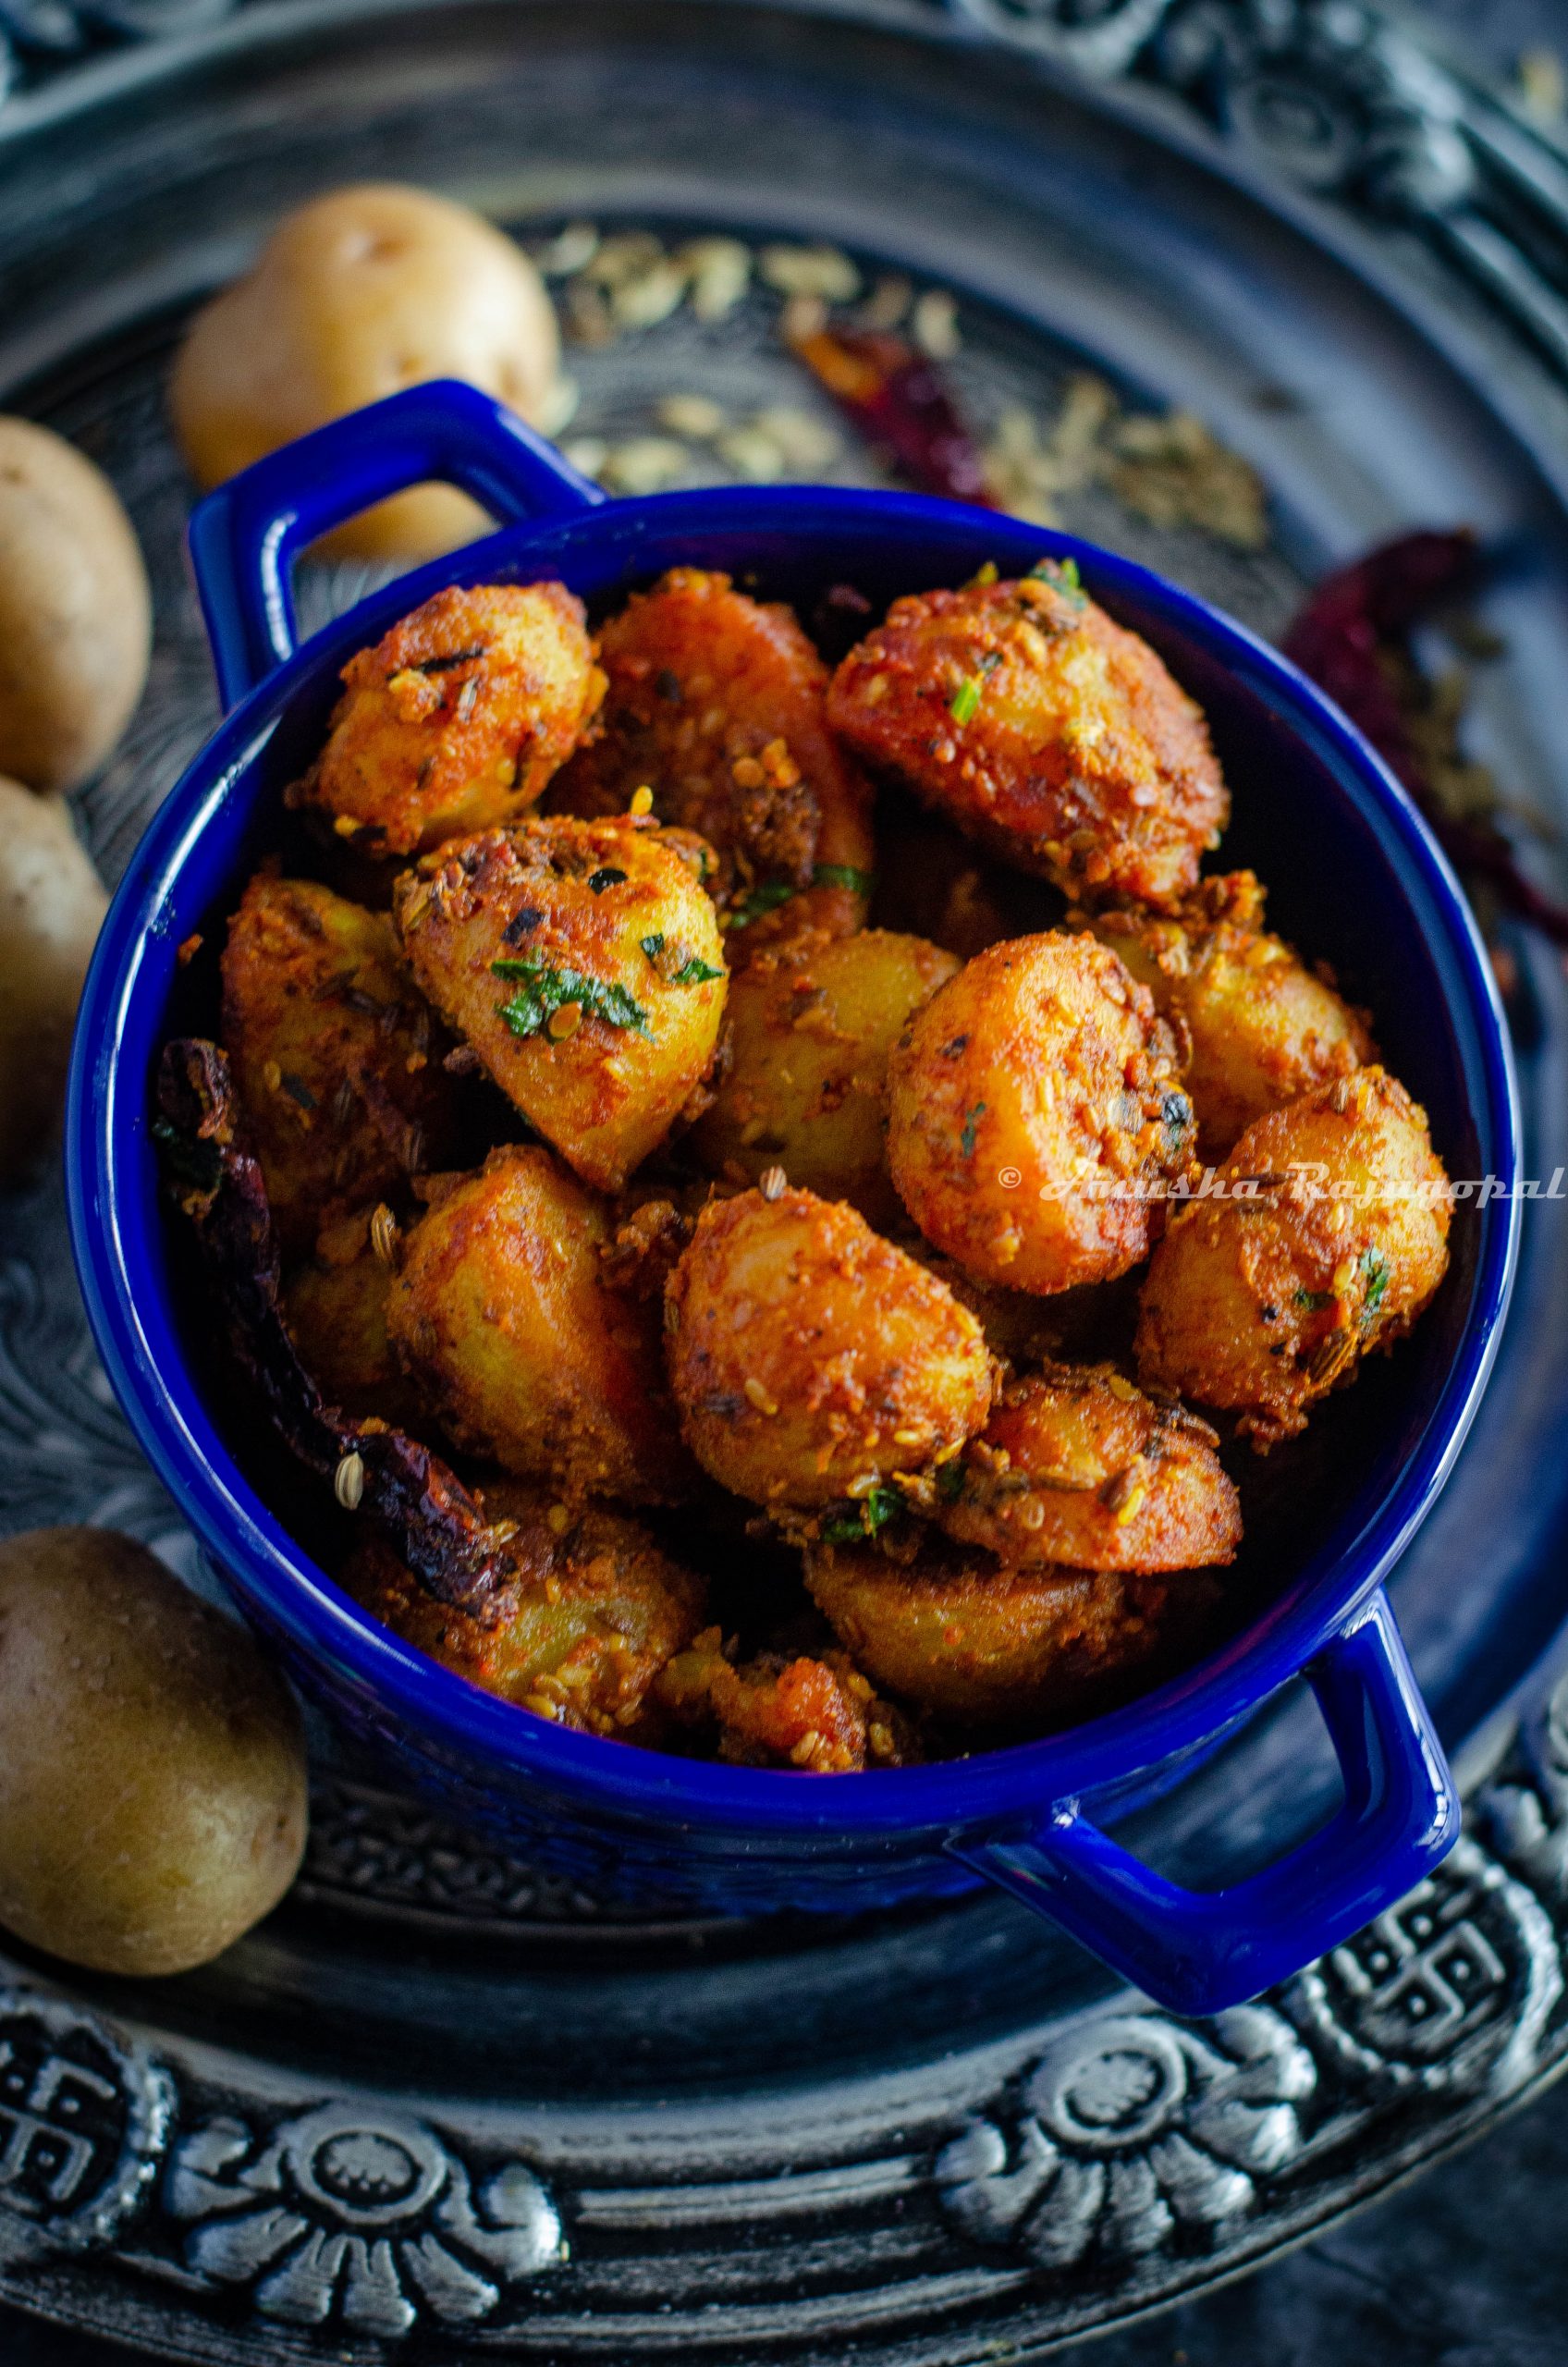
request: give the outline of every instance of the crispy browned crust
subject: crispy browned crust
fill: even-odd
[[[1445,1272],[1451,1209],[1445,1171],[1431,1147],[1426,1114],[1385,1070],[1366,1067],[1317,1089],[1247,1128],[1218,1171],[1227,1196],[1197,1198],[1176,1210],[1144,1282],[1135,1354],[1144,1383],[1234,1412],[1259,1449],[1302,1429],[1312,1402],[1353,1379],[1362,1355],[1403,1335],[1429,1302]]]
[[[492,1152],[484,1169],[447,1190],[409,1234],[388,1301],[387,1328],[399,1355],[448,1438],[521,1478],[548,1480],[576,1501],[601,1494],[631,1503],[678,1502],[690,1493],[695,1476],[681,1447],[663,1368],[658,1303],[618,1291],[602,1257],[612,1234],[606,1208],[542,1148],[508,1145]]]
[[[959,1542],[985,1547],[1004,1564],[1021,1567],[1064,1564],[1080,1569],[1150,1574],[1229,1564],[1242,1535],[1239,1499],[1219,1461],[1215,1432],[1174,1402],[1151,1400],[1109,1365],[1085,1367],[1054,1364],[1006,1384],[985,1431],[965,1449],[949,1479],[933,1490],[931,1511],[944,1529]]]
[[[602,735],[577,754],[550,791],[551,810],[587,816],[622,813],[640,786],[653,790],[657,816],[701,833],[719,854],[713,891],[732,916],[765,882],[794,891],[788,901],[734,932],[732,958],[739,961],[769,940],[810,926],[849,935],[864,918],[864,889],[815,875],[822,865],[869,876],[874,861],[868,784],[826,727],[827,668],[787,607],[759,604],[738,592],[722,573],[677,568],[606,624],[599,647],[608,683]]]
[[[657,1672],[694,1637],[704,1610],[704,1582],[669,1558],[636,1521],[601,1506],[570,1506],[545,1493],[502,1480],[484,1488],[484,1509],[505,1533],[511,1572],[478,1616],[433,1599],[385,1543],[371,1539],[357,1550],[342,1576],[354,1597],[406,1641],[475,1686],[562,1724],[605,1735],[621,1734],[637,1719]]]
[[[874,1224],[886,1225],[900,1213],[887,1170],[885,1134],[887,1067],[892,1046],[908,1019],[959,966],[953,956],[917,938],[868,929],[848,938],[811,932],[758,954],[732,983],[727,1009],[730,1049],[727,1071],[691,1135],[691,1147],[710,1172],[732,1184],[756,1183],[772,1167],[823,1197],[849,1199]]]
[[[328,816],[336,832],[372,852],[403,854],[518,817],[532,804],[593,720],[604,692],[580,602],[559,583],[446,589],[399,621],[374,647],[359,652],[343,669],[343,689],[320,760],[290,793],[290,803]]]
[[[1190,1172],[1194,1124],[1170,1031],[1116,957],[1086,937],[1049,933],[1009,940],[978,955],[919,1011],[889,1059],[888,1169],[906,1210],[928,1239],[984,1282],[1044,1295],[1117,1277],[1145,1257],[1163,1219],[1159,1190]]]
[[[869,766],[897,778],[1007,861],[1086,896],[1117,895],[1163,906],[1194,885],[1202,852],[1217,844],[1230,804],[1203,714],[1147,644],[1072,590],[1030,578],[904,597],[838,668],[827,707],[832,728]]]
[[[706,1208],[666,1288],[666,1341],[670,1378],[684,1435],[698,1461],[726,1488],[766,1505],[816,1508],[934,1464],[983,1425],[992,1398],[992,1363],[979,1325],[937,1278],[876,1233],[849,1206],[788,1189],[771,1201],[753,1190]]]
[[[876,1686],[924,1711],[967,1726],[1038,1726],[1084,1711],[1097,1686],[1146,1660],[1158,1647],[1173,1586],[1170,1577],[997,1565],[988,1554],[948,1545],[933,1536],[913,1563],[894,1562],[876,1549],[814,1544],[806,1551],[806,1587],[852,1658]]]
[[[1199,1122],[1201,1156],[1211,1162],[1224,1157],[1253,1120],[1378,1057],[1366,1015],[1347,1004],[1325,972],[1309,969],[1291,946],[1263,926],[1264,890],[1250,871],[1207,878],[1168,916],[1135,909],[1104,911],[1086,921],[1149,991],[1185,1045],[1184,1076]],[[1070,926],[1087,917],[1070,914]]]
[[[715,908],[700,884],[709,852],[692,836],[621,817],[589,823],[560,817],[455,841],[398,879],[394,895],[398,926],[416,979],[500,1087],[577,1172],[600,1188],[615,1190],[674,1126],[713,1061],[729,984]],[[531,970],[582,982],[582,996],[539,1027],[520,1031],[517,1000]]]
[[[452,1087],[442,1069],[440,1034],[398,949],[391,923],[317,884],[256,874],[230,923],[222,962],[222,1033],[280,1236],[289,1249],[308,1249],[322,1227],[401,1187],[410,1174],[446,1157],[452,1122]]]
[[[913,1734],[900,1711],[881,1700],[845,1653],[831,1652],[816,1658],[766,1654],[738,1663],[725,1653],[720,1629],[707,1628],[662,1669],[653,1685],[654,1700],[682,1725],[717,1732],[718,1757],[730,1763],[827,1773],[912,1763],[919,1755]]]

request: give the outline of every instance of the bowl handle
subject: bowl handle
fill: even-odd
[[[435,381],[413,386],[315,430],[257,461],[208,496],[194,510],[187,532],[190,557],[225,709],[232,706],[293,654],[297,640],[289,575],[293,559],[311,542],[383,498],[432,480],[453,484],[470,494],[504,524],[569,515],[606,498],[512,411],[465,383]]]
[[[1460,1808],[1453,1782],[1386,1600],[1379,1589],[1306,1671],[1341,1765],[1344,1799],[1329,1822],[1275,1863],[1226,1889],[1202,1894],[1174,1884],[1146,1867],[1086,1818],[1076,1799],[1057,1804],[1046,1827],[1028,1837],[953,1842],[954,1853],[1029,1906],[1059,1923],[1158,2003],[1185,2016],[1208,2016],[1276,1984],[1350,1936],[1405,1895],[1442,1859],[1459,1834]]]

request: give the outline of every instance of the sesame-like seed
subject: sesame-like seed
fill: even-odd
[[[923,1443],[925,1435],[921,1429],[911,1428],[901,1428],[895,1430],[892,1435],[894,1443],[901,1447],[910,1448],[916,1447]]]
[[[762,1381],[754,1376],[748,1376],[743,1384],[744,1393],[750,1404],[760,1412],[770,1417],[777,1415],[778,1407]]]
[[[557,1537],[564,1535],[570,1525],[570,1514],[568,1506],[561,1502],[549,1505],[545,1515],[545,1522],[552,1534]]]
[[[1034,1533],[1043,1527],[1046,1515],[1045,1506],[1037,1496],[1026,1495],[1020,1499],[1018,1505],[1018,1515],[1022,1527]]]
[[[786,1171],[782,1166],[773,1165],[764,1171],[759,1180],[758,1187],[764,1200],[771,1203],[778,1200],[787,1187],[788,1180]]]
[[[344,839],[350,839],[357,835],[361,826],[353,817],[346,815],[339,815],[334,818],[333,828],[336,834]]]
[[[629,812],[632,817],[641,818],[651,814],[654,803],[654,793],[651,787],[643,784],[634,791],[630,803]]]
[[[807,1765],[822,1748],[822,1736],[817,1729],[809,1730],[800,1737],[790,1748],[790,1755],[792,1764]]]
[[[550,1016],[547,1024],[547,1032],[553,1040],[559,1041],[565,1040],[576,1033],[582,1023],[582,1004],[574,1001],[560,1005]]]
[[[343,1509],[351,1512],[358,1508],[363,1494],[365,1470],[362,1457],[358,1451],[350,1451],[339,1461],[335,1474],[334,1488],[337,1501]]]

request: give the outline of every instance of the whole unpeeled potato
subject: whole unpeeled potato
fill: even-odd
[[[473,211],[424,190],[392,184],[365,184],[334,191],[300,208],[278,226],[247,275],[207,305],[192,323],[170,386],[174,425],[190,468],[203,487],[214,486],[282,444],[327,422],[416,383],[447,376],[468,381],[536,422],[556,379],[559,342],[553,309],[538,273],[516,244]],[[476,503],[449,486],[428,484],[381,503],[330,538],[339,553],[368,558],[431,557],[474,538],[488,522]]]
[[[94,1969],[134,1975],[174,1973],[213,1958],[276,1905],[291,1883],[302,1856],[307,1822],[306,1764],[300,1717],[292,1699],[248,1633],[187,1591],[142,1545],[112,1531],[62,1527],[24,1532],[0,1543],[0,1924],[45,1951]]]
[[[0,417],[0,771],[41,791],[66,791],[86,779],[110,754],[140,700],[148,670],[152,619],[147,576],[134,532],[112,484],[98,468],[62,438],[30,421]]]
[[[81,985],[106,906],[104,892],[61,799],[37,796],[14,781],[0,778],[0,1184],[14,1182],[55,1139]]]

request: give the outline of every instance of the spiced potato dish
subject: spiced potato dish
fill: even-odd
[[[168,1044],[158,1085],[167,1183],[198,1238],[235,1389],[261,1400],[290,1454],[273,1469],[348,1591],[413,1647],[529,1715],[657,1749],[820,1773],[955,1755],[1075,1723],[1173,1669],[1219,1629],[1256,1502],[1271,1521],[1306,1478],[1301,1435],[1419,1319],[1444,1279],[1452,1192],[1422,1110],[1378,1059],[1377,1019],[1270,926],[1252,872],[1208,872],[1231,799],[1203,712],[1157,654],[1048,559],[1034,574],[899,598],[832,671],[792,612],[688,567],[594,619],[558,583],[444,592],[350,660],[324,744],[288,798],[283,835],[208,945],[217,1030]],[[950,845],[971,850],[972,887],[937,895],[929,875]]]

